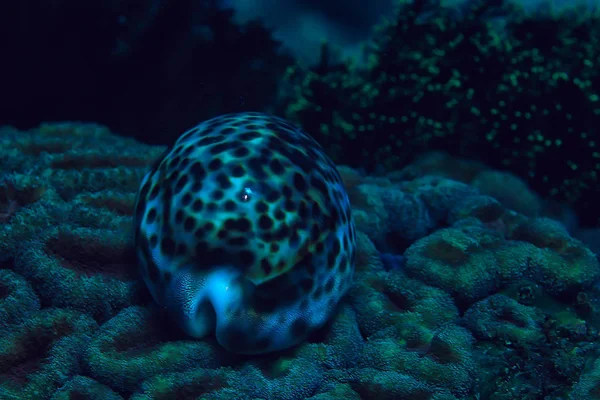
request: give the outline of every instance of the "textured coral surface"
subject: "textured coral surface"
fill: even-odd
[[[0,127],[0,270],[0,399],[418,399],[594,399],[600,395],[600,363],[598,344],[598,295],[596,286],[600,273],[597,257],[583,243],[572,237],[562,224],[543,215],[538,204],[507,193],[502,188],[511,177],[491,170],[479,180],[435,174],[421,164],[387,176],[365,176],[347,167],[339,168],[352,203],[357,229],[358,255],[354,285],[329,324],[292,349],[260,356],[237,356],[224,351],[214,339],[192,340],[175,329],[162,309],[155,307],[139,279],[131,247],[131,217],[136,190],[148,165],[165,151],[113,135],[105,127],[88,124],[48,124],[27,132]],[[525,186],[514,184],[524,198],[537,198]]]

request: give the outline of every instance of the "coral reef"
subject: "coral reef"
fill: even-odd
[[[70,310],[47,308],[33,314],[25,321],[0,337],[0,393],[4,392],[8,394],[3,398],[22,398],[41,399],[48,398],[72,376],[80,372],[79,358],[81,351],[88,343],[91,335],[98,327],[92,318],[85,314]]]
[[[88,377],[82,376],[75,376],[56,391],[50,400],[71,400],[81,398],[79,399],[100,400],[121,400],[124,398],[106,386],[99,383]]]
[[[30,399],[243,399],[422,399],[595,398],[600,387],[598,370],[600,305],[598,286],[600,267],[594,254],[554,219],[528,212],[510,199],[492,197],[497,190],[472,184],[481,170],[465,163],[443,176],[418,163],[388,175],[365,174],[343,165],[339,167],[356,218],[356,267],[354,284],[330,321],[297,346],[270,354],[249,356],[229,353],[212,337],[193,340],[176,327],[165,310],[155,305],[139,278],[132,252],[132,216],[136,190],[146,169],[164,150],[112,135],[106,128],[87,124],[47,124],[27,132],[0,127],[0,144],[19,138],[19,147],[1,146],[0,157],[8,157],[0,190],[8,200],[0,204],[11,211],[0,223],[0,397]]]
[[[335,162],[374,171],[382,167],[388,170],[400,168],[424,150],[443,149],[454,155],[484,161],[494,168],[507,169],[528,182],[539,194],[574,204],[586,223],[593,226],[599,222],[597,145],[600,110],[600,77],[599,14],[582,8],[578,14],[551,12],[527,13],[506,0],[491,1],[467,0],[460,9],[439,7],[438,0],[400,0],[395,14],[379,26],[365,54],[369,60],[369,66],[358,68],[350,63],[339,64],[330,59],[328,49],[324,49],[320,64],[309,69],[300,66],[290,69],[287,79],[295,91],[286,107],[286,116],[314,135],[326,147]],[[529,214],[536,213],[536,203],[526,204]]]

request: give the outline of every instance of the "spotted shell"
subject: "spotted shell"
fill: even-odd
[[[351,284],[355,259],[355,233],[349,201],[336,167],[316,141],[296,127],[280,118],[260,113],[226,114],[204,122],[183,134],[176,142],[152,167],[143,180],[137,198],[135,220],[135,243],[142,276],[156,302],[166,307],[186,333],[199,338],[214,332],[219,343],[231,351],[243,353],[261,353],[289,347],[301,341],[312,331],[326,322]]]

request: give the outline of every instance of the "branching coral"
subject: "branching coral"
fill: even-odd
[[[600,114],[600,96],[598,14],[588,13],[574,18],[569,14],[538,13],[534,16],[509,7],[510,1],[466,1],[461,15],[453,9],[439,8],[439,1],[425,0],[410,1],[402,0],[395,15],[380,26],[367,53],[370,63],[366,69],[357,69],[349,65],[335,65],[325,55],[320,65],[308,71],[297,67],[288,74],[296,92],[287,109],[288,117],[297,121],[329,150],[336,162],[373,170],[382,165],[390,169],[401,167],[422,150],[441,149],[473,159],[483,159],[493,167],[509,169],[528,182],[540,193],[575,203],[593,225],[600,215],[593,199],[598,194],[597,127]]]

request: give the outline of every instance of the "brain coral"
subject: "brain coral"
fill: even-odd
[[[133,237],[136,194],[148,169],[165,151],[111,135],[105,128],[86,124],[51,124],[26,132],[0,128],[0,169],[7,178],[0,185],[0,208],[11,205],[0,227],[0,397],[30,399],[262,399],[409,399],[523,398],[592,398],[598,389],[597,369],[594,365],[599,335],[595,321],[600,313],[596,285],[599,267],[593,254],[555,222],[545,218],[529,218],[509,210],[497,200],[464,183],[432,176],[371,176],[340,167],[341,176],[355,213],[363,214],[354,234],[355,263],[353,284],[322,327],[313,330],[296,346],[262,355],[241,355],[225,350],[211,334],[201,339],[191,338],[174,324],[170,310],[156,305],[137,273]],[[205,181],[204,206],[232,205],[211,197],[221,177]],[[385,241],[391,251],[381,252],[381,237],[368,220],[379,215]],[[256,200],[265,193],[252,187],[245,199]],[[81,156],[72,168],[52,160],[76,159]],[[325,185],[338,200],[343,189]],[[317,225],[326,215],[307,217]],[[43,172],[45,179],[36,179],[31,171]],[[427,224],[409,226],[414,217]],[[227,151],[214,158],[230,161]],[[1,145],[18,139],[19,147]],[[330,168],[322,175],[333,180]],[[266,175],[272,166],[261,164]],[[282,214],[290,218],[295,212],[287,210]],[[175,228],[177,217],[176,210],[171,216]],[[294,242],[291,235],[281,243]]]

